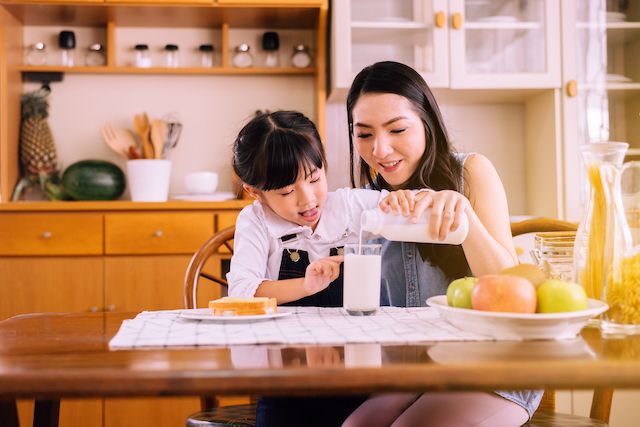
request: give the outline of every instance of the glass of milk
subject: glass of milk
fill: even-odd
[[[381,273],[381,244],[346,244],[344,247],[344,290],[343,301],[344,307],[349,314],[361,316],[374,314],[380,305]]]

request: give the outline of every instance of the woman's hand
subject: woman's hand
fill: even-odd
[[[431,239],[444,240],[449,232],[455,231],[460,224],[462,215],[471,207],[469,200],[462,194],[452,190],[443,190],[439,191],[427,190],[423,190],[415,195],[414,207],[411,213],[410,221],[416,223],[421,215],[427,210],[428,219],[428,234]]]
[[[379,203],[379,207],[383,212],[387,213],[391,212],[396,215],[401,214],[404,216],[409,216],[414,211],[415,203],[418,199],[415,191],[409,190],[397,190],[391,192]]]
[[[344,261],[344,256],[339,255],[324,258],[311,262],[306,269],[304,278],[303,287],[308,296],[324,290],[332,281],[337,279],[340,273],[340,264]]]

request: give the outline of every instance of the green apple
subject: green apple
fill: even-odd
[[[537,290],[537,312],[542,313],[548,313],[567,312],[588,309],[588,299],[583,287],[577,284],[563,281],[549,279],[540,284]]]
[[[466,277],[457,279],[451,282],[447,290],[447,302],[449,306],[460,308],[472,308],[471,301],[471,292],[478,279],[474,277]]]

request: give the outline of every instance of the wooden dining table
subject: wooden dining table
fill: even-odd
[[[640,388],[640,336],[604,337],[598,328],[585,328],[577,339],[558,341],[497,341],[425,342],[402,345],[357,344],[344,346],[269,346],[157,348],[113,351],[107,345],[125,319],[134,317],[135,313],[44,313],[19,315],[0,322],[0,419],[8,426],[17,426],[16,398],[36,399],[35,425],[56,425],[60,399],[75,397],[114,397],[232,395],[244,394],[265,395],[315,395],[438,390],[442,391],[549,388],[559,389],[604,387],[625,388]]]

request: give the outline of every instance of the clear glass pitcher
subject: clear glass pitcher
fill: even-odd
[[[608,167],[603,170],[603,182],[612,183],[606,187],[612,188],[611,199],[613,210],[612,256],[602,299],[611,307],[604,315],[601,325],[604,333],[640,333],[640,242],[638,234],[640,229],[640,162],[631,162],[623,165],[620,170]]]
[[[615,175],[622,165],[628,144],[619,142],[602,142],[581,145],[581,151],[586,169],[586,174],[589,185],[589,196],[585,212],[577,230],[574,249],[574,281],[583,286],[589,298],[601,299],[603,289],[607,276],[607,272],[613,256],[613,232],[615,224],[614,199],[612,195],[615,190],[614,183],[609,179],[604,179],[603,175]]]

